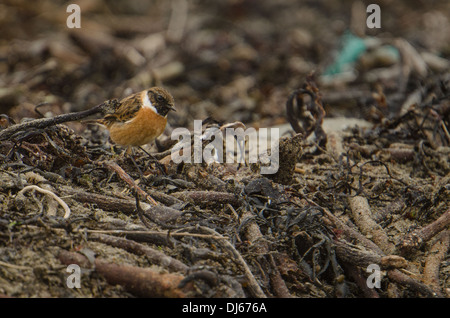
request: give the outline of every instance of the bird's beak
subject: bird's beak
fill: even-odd
[[[175,112],[176,112],[176,109],[172,106],[170,106],[169,109]]]

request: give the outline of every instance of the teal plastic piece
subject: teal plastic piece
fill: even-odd
[[[364,40],[352,34],[352,33],[348,31],[342,36],[341,43],[341,49],[338,54],[335,61],[332,65],[328,66],[323,75],[332,75],[341,73],[348,69],[351,65],[355,63],[361,55],[365,52],[367,48],[366,44]]]

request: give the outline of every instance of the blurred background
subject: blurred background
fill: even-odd
[[[119,98],[155,85],[166,86],[175,98],[178,111],[169,116],[170,127],[184,126],[192,128],[193,120],[211,117],[220,122],[239,120],[258,128],[285,123],[285,103],[290,93],[303,85],[306,75],[315,72],[328,117],[341,116],[359,117],[371,121],[379,121],[382,117],[398,112],[412,90],[411,83],[423,82],[435,75],[448,74],[448,58],[450,54],[450,1],[377,1],[381,9],[381,29],[366,28],[366,8],[372,1],[227,0],[223,1],[180,0],[162,1],[128,0],[113,1],[95,0],[76,1],[81,10],[81,28],[67,28],[66,21],[73,12],[65,12],[71,1],[49,1],[1,0],[0,8],[0,111],[19,121],[25,117],[39,117],[34,110],[35,105],[45,102],[50,103],[39,110],[47,116],[90,108],[108,99]],[[379,96],[386,97],[381,104]]]

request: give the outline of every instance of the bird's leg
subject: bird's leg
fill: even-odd
[[[128,146],[124,153],[130,158],[134,165],[137,169],[140,176],[141,180],[145,180],[144,176],[141,170],[136,162],[134,158],[134,148],[133,150],[132,146]]]
[[[155,164],[160,171],[161,171],[163,175],[166,175],[166,173],[163,165],[159,162],[157,158],[156,158],[151,154],[145,150],[140,146],[138,147],[149,156],[155,163]]]

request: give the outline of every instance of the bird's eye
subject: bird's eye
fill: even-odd
[[[157,101],[162,102],[164,101],[164,97],[161,95],[157,95],[156,97]]]

